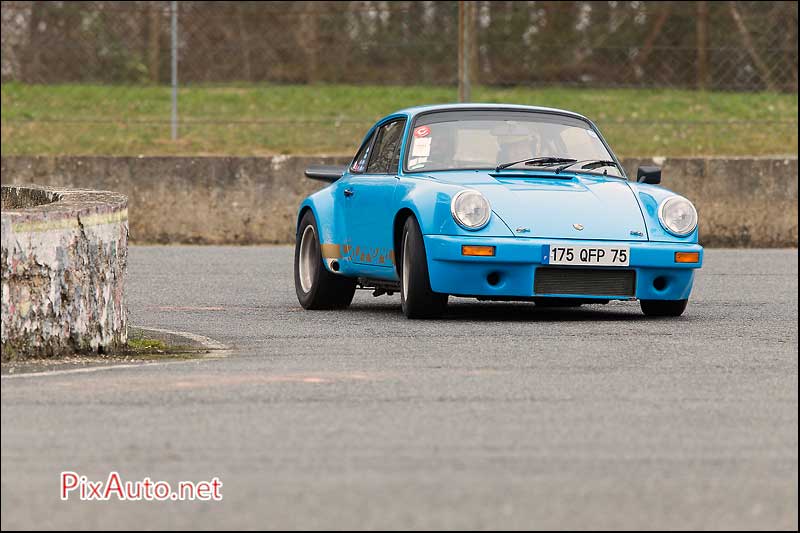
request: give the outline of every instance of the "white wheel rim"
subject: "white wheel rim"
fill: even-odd
[[[402,286],[404,298],[408,293],[410,274],[410,261],[408,240],[408,233],[404,237],[403,245],[402,258]]]
[[[313,279],[316,269],[316,238],[313,226],[309,225],[305,229],[301,238],[299,257],[299,279],[302,290],[306,293],[310,292],[313,284]]]

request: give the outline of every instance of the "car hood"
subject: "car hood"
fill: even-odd
[[[633,192],[625,180],[593,175],[563,173],[557,176],[551,172],[522,172],[517,174],[506,172],[467,171],[441,173],[435,179],[479,190],[490,202],[493,212],[502,219],[515,235],[519,237],[643,241],[647,240],[647,232],[643,215]]]

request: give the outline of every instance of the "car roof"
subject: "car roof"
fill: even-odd
[[[476,110],[516,110],[555,113],[577,118],[591,122],[584,116],[571,111],[555,108],[511,104],[489,103],[454,103],[450,104],[426,105],[406,108],[391,114],[406,114],[412,118],[423,113],[439,111]]]

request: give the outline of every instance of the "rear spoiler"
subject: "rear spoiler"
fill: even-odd
[[[307,178],[328,182],[334,182],[342,176],[346,170],[347,166],[323,165],[316,165],[307,168],[304,173]]]

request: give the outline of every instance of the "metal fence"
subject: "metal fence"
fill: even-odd
[[[297,104],[286,90],[293,85],[320,87],[320,94],[355,86],[355,99],[384,98],[387,106],[395,101],[391,87],[399,87],[413,100],[413,87],[429,87],[416,100],[456,100],[459,78],[468,73],[475,97],[500,94],[478,88],[643,88],[694,91],[718,91],[797,95],[797,2],[512,2],[496,1],[458,2],[365,1],[351,2],[120,2],[55,2],[3,1],[2,6],[3,153],[47,149],[28,137],[45,131],[51,140],[84,135],[87,146],[99,138],[115,138],[106,149],[131,150],[119,128],[126,129],[142,144],[162,143],[175,107],[170,102],[171,80],[177,73],[179,135],[188,145],[162,145],[164,151],[193,151],[191,132],[205,137],[236,135],[243,129],[269,137],[279,128],[299,129],[308,124],[336,125],[336,135],[351,143],[380,110],[367,104],[322,114],[320,106]],[[767,120],[754,116],[726,128],[777,130],[796,139],[797,115]],[[678,141],[687,128],[699,133],[715,130],[714,116],[680,120],[662,134]],[[612,127],[636,123],[637,117],[621,113],[604,118]],[[256,102],[248,114],[247,100],[264,96],[264,90],[279,95],[268,103]],[[323,144],[322,149],[340,150],[342,144]]]

